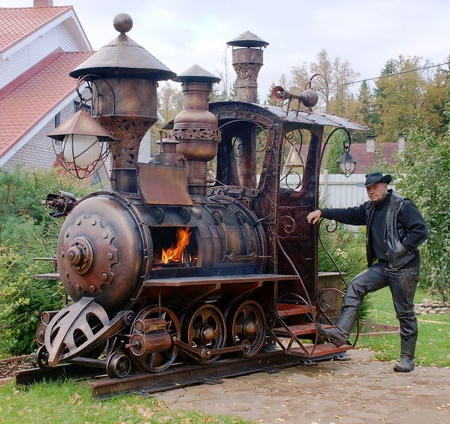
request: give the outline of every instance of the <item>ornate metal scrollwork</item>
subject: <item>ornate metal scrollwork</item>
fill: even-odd
[[[285,216],[281,216],[279,221],[280,223],[280,227],[284,232],[286,234],[290,234],[294,233],[296,229],[296,225],[297,225],[293,217],[288,215],[283,215]]]

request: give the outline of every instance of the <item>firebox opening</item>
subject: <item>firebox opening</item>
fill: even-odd
[[[152,227],[151,232],[153,241],[154,257],[153,269],[180,267],[193,267],[197,266],[198,256],[198,248],[196,239],[193,228],[187,227]]]

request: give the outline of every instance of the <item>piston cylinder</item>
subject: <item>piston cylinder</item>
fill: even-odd
[[[129,343],[132,354],[136,356],[148,355],[153,353],[167,351],[171,348],[172,342],[171,336],[168,332],[164,331],[154,331],[149,333],[142,333],[134,334],[131,338]]]

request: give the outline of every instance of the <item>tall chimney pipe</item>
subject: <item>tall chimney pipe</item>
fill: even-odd
[[[257,91],[258,87],[257,80],[260,69],[263,64],[263,52],[262,48],[267,46],[268,43],[249,31],[247,31],[231,41],[227,42],[227,46],[232,46],[233,50],[232,55],[232,63],[237,75],[237,100],[257,103],[258,92]]]

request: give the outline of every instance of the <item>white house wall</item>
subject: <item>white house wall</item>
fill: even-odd
[[[150,136],[151,135],[150,130],[149,130],[142,139],[139,148],[138,162],[148,163],[150,160],[151,155]]]
[[[54,116],[39,132],[31,137],[28,142],[23,145],[1,168],[11,172],[19,165],[24,167],[24,169],[30,169],[30,164],[32,164],[32,169],[41,168],[47,169],[53,167],[56,159],[56,155],[52,146],[52,139],[46,135],[56,128]],[[60,113],[60,121],[61,123],[73,116],[74,110],[74,104],[72,100]]]
[[[80,48],[79,44],[72,34],[68,32],[65,24],[61,23],[48,31],[13,53],[5,60],[0,60],[0,89],[8,84],[35,65],[41,61],[50,54],[56,51],[82,51],[87,49]]]

